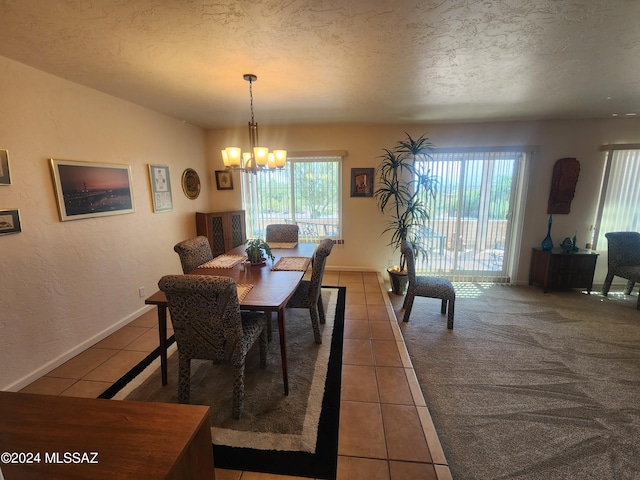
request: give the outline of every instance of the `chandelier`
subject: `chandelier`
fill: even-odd
[[[257,76],[253,74],[244,74],[243,77],[249,84],[251,120],[248,124],[249,132],[249,140],[250,148],[248,152],[242,152],[241,148],[237,147],[227,147],[221,151],[223,160],[225,167],[229,170],[249,172],[255,174],[259,171],[267,171],[285,168],[287,151],[285,150],[275,150],[271,153],[267,147],[259,146],[258,137],[258,125],[254,119],[252,84],[257,80]]]

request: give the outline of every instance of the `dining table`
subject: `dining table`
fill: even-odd
[[[286,243],[270,244],[271,250],[275,259],[268,258],[262,263],[256,266],[248,263],[243,245],[237,247],[196,268],[187,274],[221,276],[233,278],[237,284],[239,303],[242,310],[262,311],[270,314],[275,311],[277,316],[283,379],[285,396],[289,393],[286,338],[285,308],[288,301],[292,297],[311,263],[317,243]],[[164,292],[158,291],[145,300],[145,304],[157,306],[161,367],[161,377],[162,385],[167,385],[167,313],[168,303]]]

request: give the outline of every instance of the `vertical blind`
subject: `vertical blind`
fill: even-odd
[[[248,238],[264,237],[267,224],[278,223],[290,223],[299,225],[299,237],[301,241],[316,242],[328,237],[337,242],[341,239],[342,224],[341,213],[341,171],[342,155],[294,155],[289,156],[285,168],[281,170],[261,172],[255,175],[243,175],[243,200],[246,212]]]
[[[604,233],[616,231],[640,231],[640,145],[633,148],[622,146],[602,147],[607,150],[605,167],[596,222],[596,234],[594,240],[594,248],[601,250],[607,250],[607,242]]]
[[[444,276],[455,281],[487,281],[509,283],[512,273],[512,253],[514,249],[514,212],[520,200],[519,175],[527,153],[519,148],[494,148],[490,149],[440,150],[421,162],[423,170],[436,178],[437,190],[434,198],[424,198],[425,203],[430,206],[430,221],[424,235],[425,240],[424,249],[428,252],[427,256],[417,260],[417,269],[426,274]]]

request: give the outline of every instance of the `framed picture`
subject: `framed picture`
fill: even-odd
[[[149,176],[151,187],[152,200],[154,213],[169,211],[173,210],[171,185],[170,181],[169,168],[168,166],[160,165],[155,165],[149,164]]]
[[[51,172],[61,221],[131,213],[135,211],[134,207],[131,170],[130,166],[126,165],[50,159]]]
[[[219,170],[215,172],[216,184],[218,190],[233,190],[233,184],[232,177],[231,173],[225,170]]]
[[[374,168],[351,168],[351,197],[373,197],[373,188]]]
[[[0,150],[0,185],[9,185],[11,184],[9,168],[8,151],[6,150]]]
[[[19,211],[17,210],[0,210],[0,235],[4,235],[17,233],[21,232],[21,228],[19,215]]]

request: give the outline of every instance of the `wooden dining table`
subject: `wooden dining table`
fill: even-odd
[[[306,270],[278,270],[273,268],[281,258],[290,257],[312,258],[317,245],[313,243],[297,243],[294,247],[282,248],[271,248],[276,260],[267,259],[264,265],[253,266],[247,263],[241,263],[229,268],[219,268],[199,267],[188,274],[223,276],[233,278],[237,285],[251,285],[250,289],[243,298],[239,298],[241,309],[277,313],[284,391],[285,395],[289,394],[286,337],[285,306],[296,290],[302,279]],[[162,385],[167,385],[167,299],[163,292],[158,291],[145,300],[145,304],[157,306],[160,350]],[[244,256],[244,244],[225,253],[226,256],[240,255]]]

